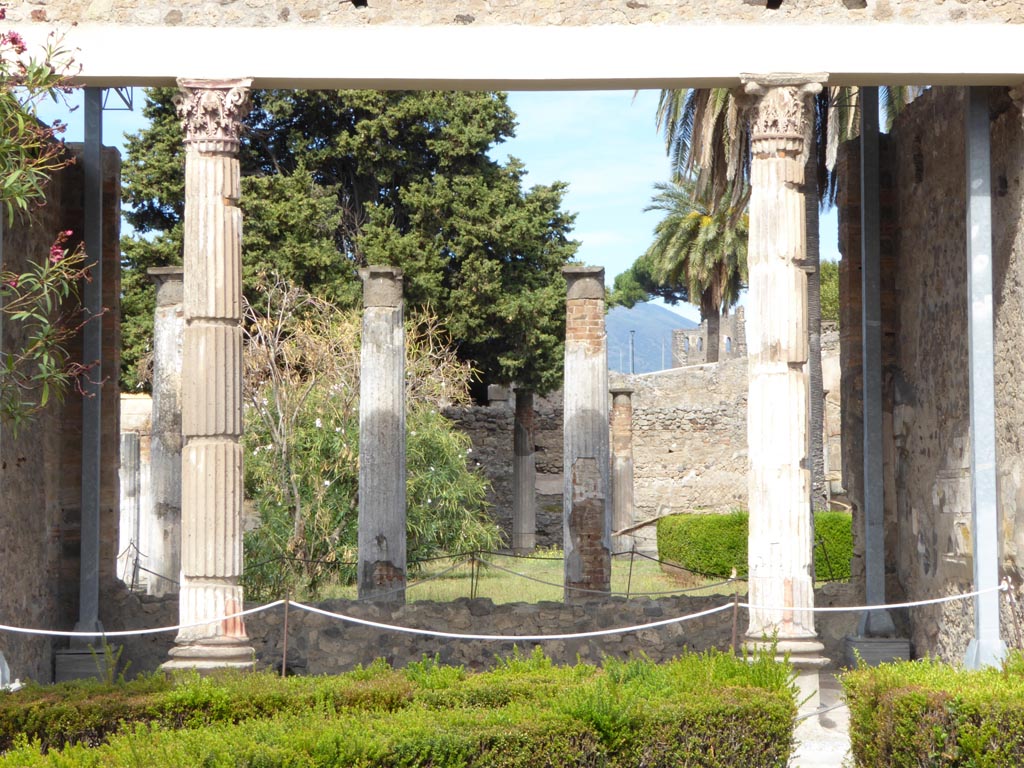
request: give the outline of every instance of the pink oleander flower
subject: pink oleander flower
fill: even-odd
[[[0,6],[0,20],[2,20],[6,19],[6,7],[4,6]]]
[[[17,288],[19,282],[17,277],[14,277],[8,280],[4,283],[12,288]]]
[[[50,250],[50,261],[55,264],[60,262],[65,257],[65,251],[59,246],[61,245],[55,243]]]

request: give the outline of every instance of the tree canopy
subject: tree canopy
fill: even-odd
[[[471,361],[487,382],[518,383],[544,393],[558,384],[565,296],[561,267],[574,256],[578,244],[569,238],[574,217],[561,209],[565,186],[560,183],[523,190],[524,167],[516,161],[496,162],[488,152],[514,133],[515,117],[502,93],[371,91],[255,91],[241,148],[244,284],[249,300],[258,301],[254,288],[272,272],[343,308],[356,306],[362,293],[356,270],[371,263],[398,266],[405,272],[406,303],[414,308],[428,308],[444,320],[462,359]],[[148,343],[154,301],[145,276],[146,267],[181,262],[185,151],[170,89],[148,90],[144,113],[152,125],[129,139],[123,178],[128,221],[136,232],[124,242],[124,380],[129,386],[135,382],[134,368]]]

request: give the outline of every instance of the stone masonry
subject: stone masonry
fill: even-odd
[[[959,88],[934,88],[920,97],[896,120],[883,161],[883,234],[891,232],[891,258],[886,260],[883,240],[882,281],[899,301],[883,299],[885,488],[887,597],[913,600],[968,591],[973,588],[969,438],[964,141],[964,95]],[[1018,587],[1024,577],[1021,560],[1024,549],[1024,400],[1019,396],[1024,357],[1020,340],[1024,333],[1024,177],[1019,160],[1024,149],[1021,113],[1005,89],[993,89],[991,102],[996,427],[1002,572]],[[915,655],[933,654],[949,660],[961,660],[974,631],[972,602],[960,601],[914,610],[907,620]],[[857,190],[843,189],[840,196],[841,248],[848,270],[854,273],[859,246]],[[858,293],[844,294],[843,359],[855,357],[857,344],[851,318],[859,318]],[[1009,647],[1021,647],[1021,616],[1013,617],[1003,599],[1002,632]],[[844,396],[851,394],[843,427],[859,416],[856,385],[844,383]],[[847,440],[843,463],[856,466],[857,443]],[[851,149],[845,162],[855,162],[855,150]]]
[[[53,403],[16,435],[4,424],[0,447],[0,584],[0,613],[13,624],[71,630],[78,618],[81,449],[81,397],[72,389],[63,404]],[[31,223],[17,218],[13,227],[4,226],[5,269],[23,270],[26,258],[45,258],[58,230],[71,228],[78,239],[83,233],[83,168],[77,163],[56,174],[47,189],[48,203],[34,212]],[[119,315],[119,239],[120,159],[115,149],[103,151],[104,205],[103,298],[104,370],[119,369],[120,330]],[[110,460],[103,463],[101,478],[101,546],[100,591],[103,596],[113,589],[118,542],[118,499],[119,414],[117,385],[109,379],[102,388],[102,452]],[[12,676],[48,682],[53,678],[53,651],[66,645],[66,641],[8,634],[0,635],[0,648],[10,665]],[[19,338],[14,324],[4,320],[3,345],[18,344]],[[82,359],[80,336],[67,345],[71,361]],[[111,619],[101,598],[101,621]],[[71,154],[78,154],[81,147],[69,145]]]
[[[560,634],[645,624],[728,604],[730,596],[683,596],[654,599],[609,597],[575,604],[556,602],[494,604],[491,600],[462,598],[446,603],[419,601],[402,606],[339,600],[316,603],[322,609],[383,623],[473,634]],[[514,642],[448,640],[368,628],[290,608],[287,668],[296,674],[335,674],[383,658],[397,668],[437,653],[442,663],[464,665],[472,670],[492,667],[496,658],[512,654]],[[558,664],[572,664],[578,659],[597,664],[605,654],[621,658],[643,654],[656,661],[668,660],[687,649],[728,648],[732,641],[733,612],[727,610],[698,619],[634,632],[586,639],[547,641],[539,645]],[[122,589],[110,594],[109,605],[117,617],[110,626],[137,628],[172,624],[177,614],[174,600],[140,597]],[[247,618],[258,668],[280,669],[283,649],[283,607]],[[165,657],[173,637],[165,634],[125,638],[123,660],[131,660],[130,676],[153,671]],[[818,624],[823,644],[831,658],[839,658],[844,637],[856,627],[856,613],[825,613]],[[816,605],[839,606],[854,604],[851,585],[832,583],[816,591]],[[518,643],[519,650],[529,652],[536,643]]]
[[[607,344],[604,319],[604,269],[600,267],[567,266],[563,270],[567,284],[564,380],[563,548],[565,561],[565,596],[567,601],[577,601],[594,592],[607,592],[611,587],[611,496],[609,446]]]

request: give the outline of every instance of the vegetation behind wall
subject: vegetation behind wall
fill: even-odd
[[[726,514],[693,514],[677,515],[661,519],[658,523],[658,551],[660,559],[679,565],[688,570],[709,576],[728,578],[734,570],[737,577],[746,578],[748,574],[747,552],[749,515],[746,511],[736,511]],[[852,527],[851,515],[844,512],[819,512],[814,514],[815,530],[815,579],[821,581],[845,580],[850,578],[850,564],[853,552]]]

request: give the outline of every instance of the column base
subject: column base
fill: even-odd
[[[223,640],[213,640],[177,645],[169,651],[170,660],[161,665],[161,670],[168,673],[183,670],[196,670],[201,674],[221,669],[237,669],[245,671],[255,670],[255,649],[243,642],[232,639]]]
[[[763,639],[753,639],[748,636],[745,640],[744,647],[750,651],[761,651],[774,649],[776,661],[784,661],[788,655],[789,662],[796,671],[821,669],[829,664],[830,660],[821,654],[825,645],[814,637],[802,638],[784,638],[773,642]]]

